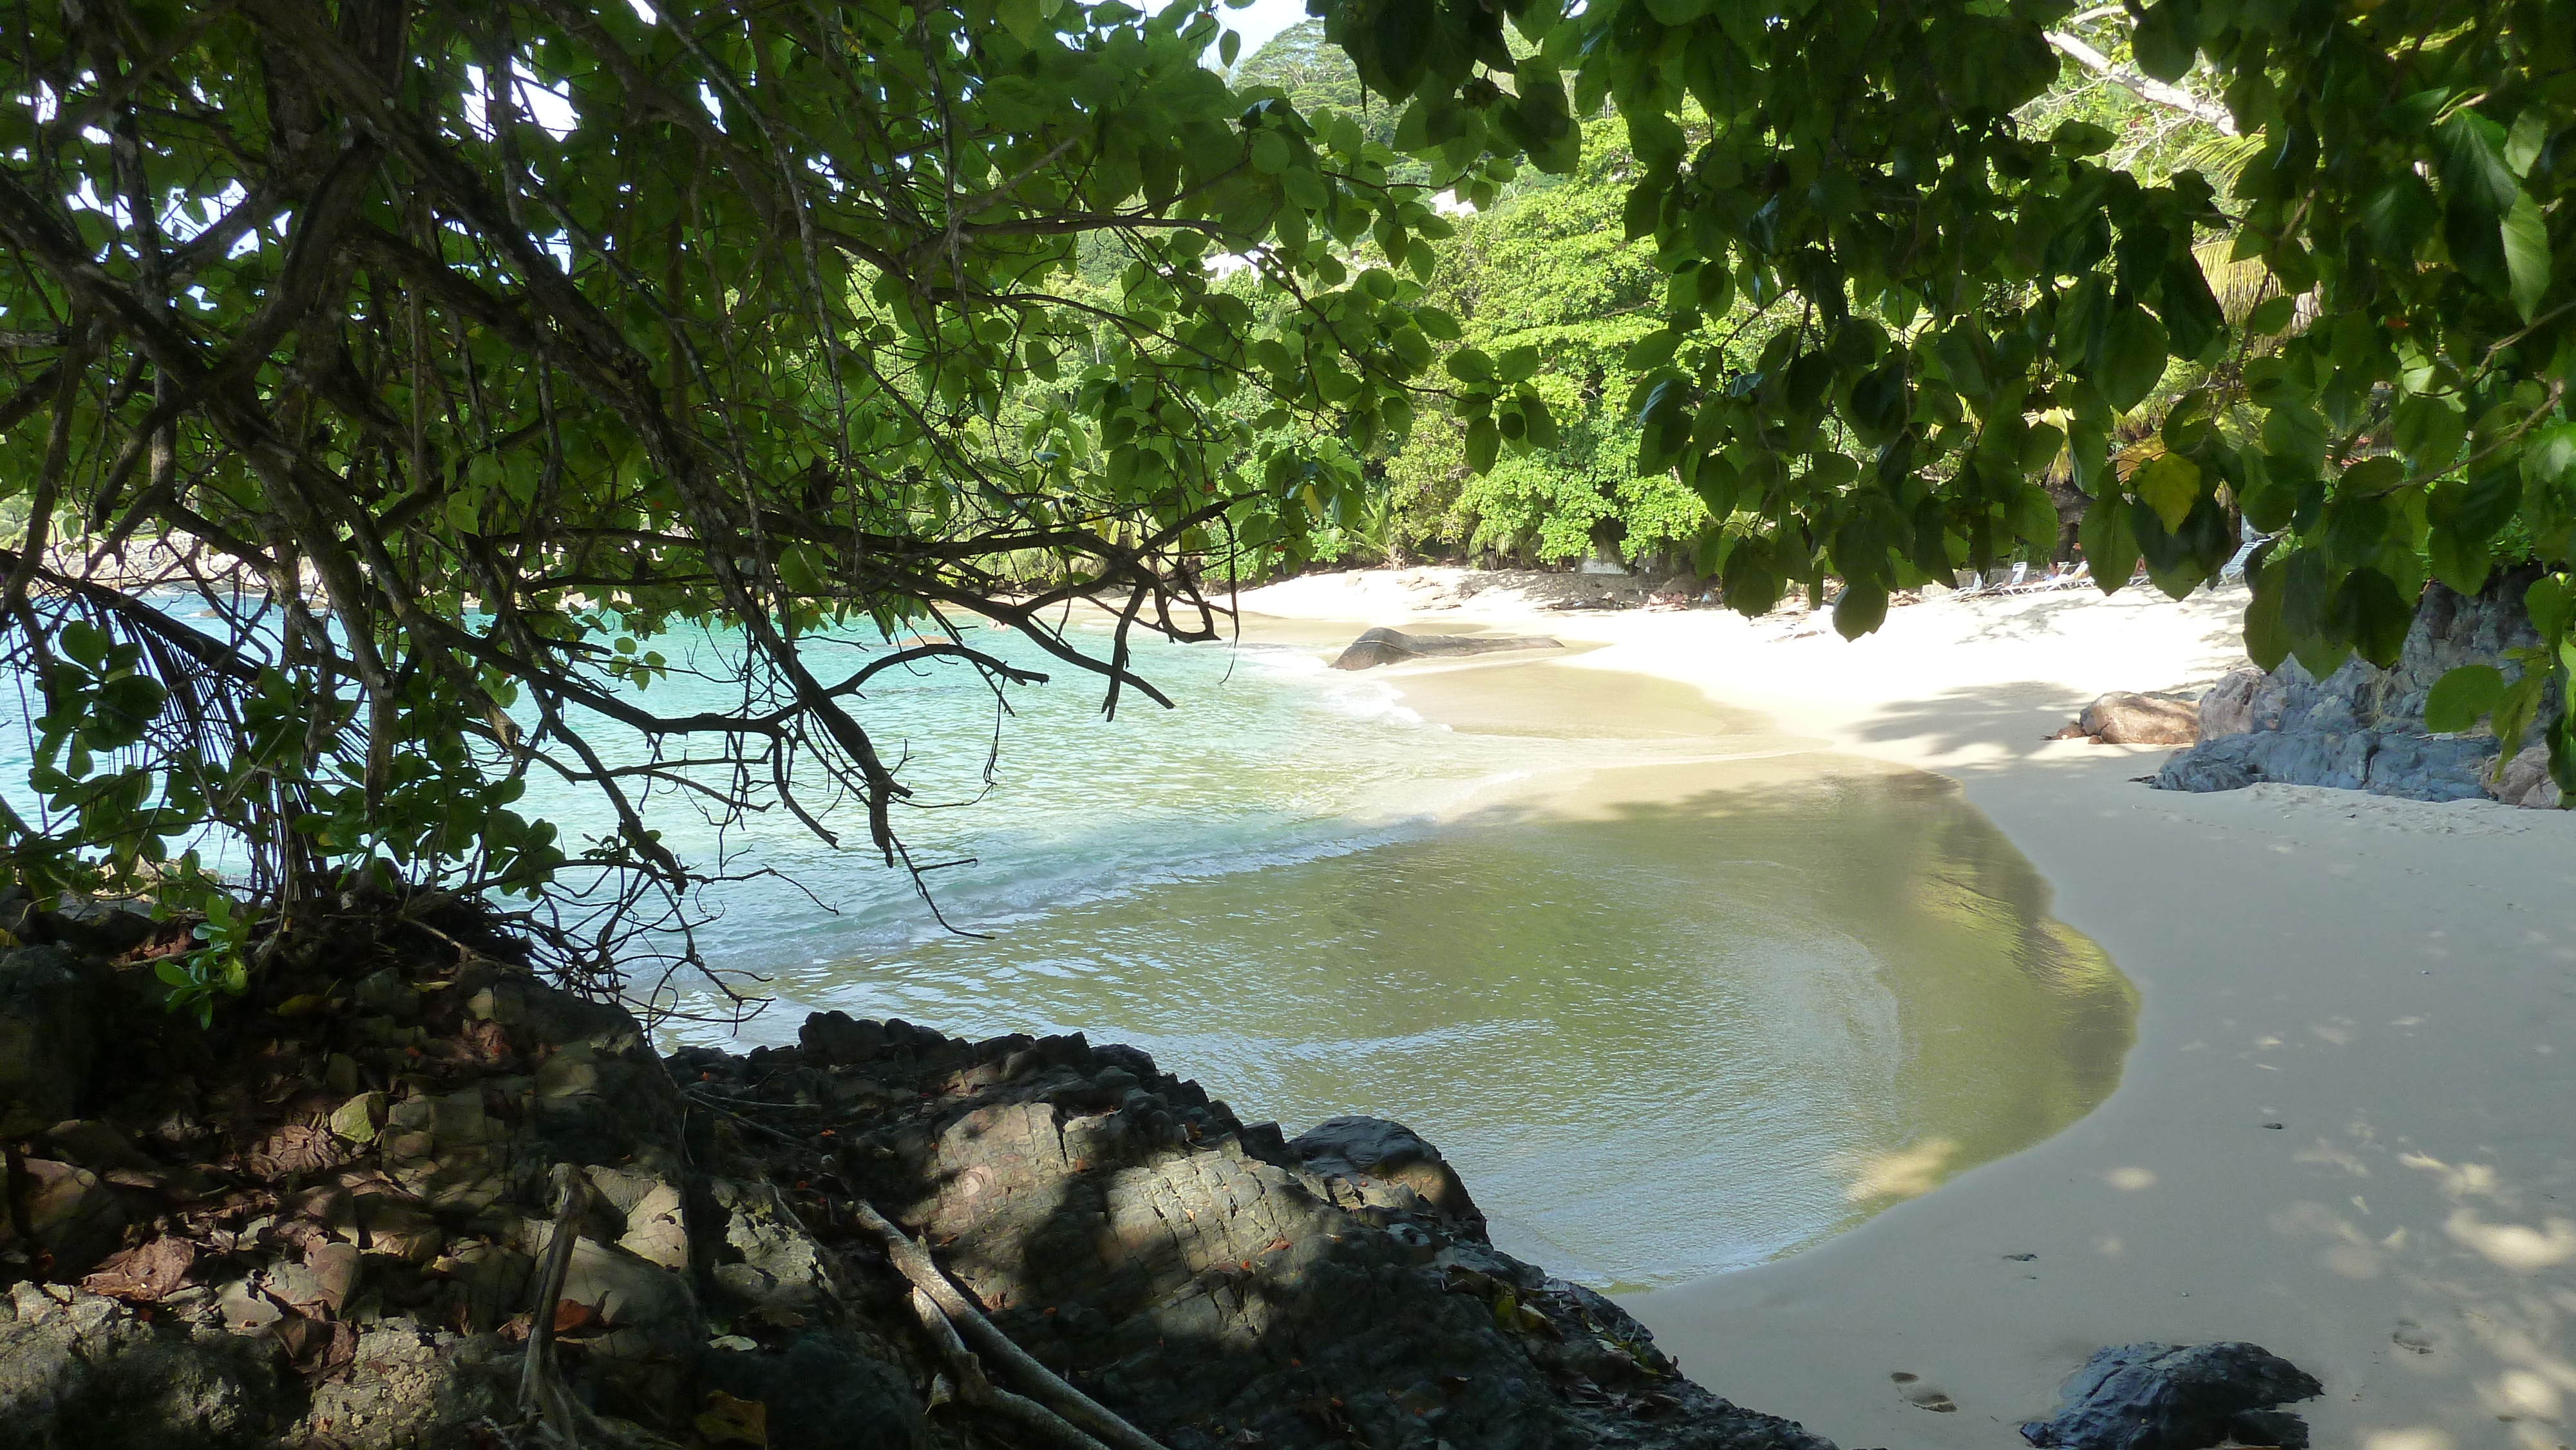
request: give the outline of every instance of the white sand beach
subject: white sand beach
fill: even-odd
[[[2302,1405],[2320,1447],[2407,1450],[2576,1445],[2576,921],[2576,818],[2479,802],[2438,806],[2276,784],[2215,796],[2160,793],[2138,783],[2168,751],[2045,739],[2098,692],[2201,686],[2238,663],[2239,590],[2174,604],[2148,590],[1945,599],[1892,611],[1883,632],[1856,643],[1718,612],[1551,612],[1501,590],[1456,604],[1434,587],[1454,570],[1314,575],[1246,594],[1242,607],[1262,617],[1548,634],[1605,646],[1556,660],[1548,670],[1636,672],[1680,681],[1826,749],[1952,776],[2055,886],[2055,915],[2099,941],[2143,995],[2137,1042],[2120,1088],[2094,1114],[2040,1146],[1980,1167],[1794,1257],[1626,1301],[1697,1380],[1743,1404],[1798,1419],[1846,1447],[2016,1447],[2018,1423],[2053,1412],[2060,1380],[2096,1348],[2123,1342],[2253,1340],[2320,1377],[2327,1394]],[[1435,702],[1442,666],[1397,666],[1384,677]]]

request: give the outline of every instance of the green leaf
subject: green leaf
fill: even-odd
[[[1873,581],[1848,581],[1833,608],[1833,624],[1838,634],[1846,640],[1856,639],[1879,628],[1886,616],[1888,605],[1888,592],[1884,585]]]
[[[2571,623],[2576,623],[2576,587],[2572,587],[2568,575],[2561,573],[2543,575],[2527,587],[2524,598],[2526,611],[2535,628],[2545,641],[2560,641],[2568,636]]]
[[[1285,135],[1276,130],[1264,129],[1255,133],[1251,141],[1250,158],[1256,170],[1268,175],[1277,175],[1287,170],[1294,160],[1294,152]]]
[[[2225,315],[2208,284],[2207,275],[2187,251],[2169,262],[2162,277],[2159,305],[2169,332],[2169,349],[2174,356],[2188,361],[2201,358],[2226,329]]]
[[[2440,218],[2440,208],[2429,185],[2412,171],[2403,172],[2375,192],[2361,209],[2359,220],[2362,233],[2380,258],[2395,260],[2413,257],[2435,230]]]
[[[1683,335],[1677,329],[1666,327],[1647,334],[1629,346],[1623,357],[1623,365],[1633,372],[1647,372],[1663,366],[1670,361]]]
[[[2492,569],[2492,554],[2486,542],[2464,539],[2448,525],[2436,525],[2428,531],[2426,542],[2427,555],[2434,577],[2462,595],[2474,596],[2482,590]]]
[[[1846,415],[1857,436],[1869,447],[1883,447],[1901,431],[1912,412],[1912,395],[1905,366],[1900,358],[1864,374],[1852,384],[1850,405]]]
[[[2373,566],[2353,569],[2336,589],[2331,612],[2338,633],[2347,638],[2365,659],[2385,669],[2395,664],[2412,621],[2413,603],[2402,596],[2393,580]]]
[[[2179,531],[2201,494],[2202,469],[2188,457],[2168,452],[2157,456],[2139,467],[2128,482],[2141,501],[2151,508],[2169,531]]]
[[[1561,446],[1561,439],[1556,423],[1543,398],[1534,392],[1525,392],[1521,397],[1522,410],[1526,423],[1528,441],[1533,447],[1543,450],[1554,450]]]
[[[2435,129],[2437,168],[2446,196],[2454,203],[2486,217],[2500,218],[2510,209],[2521,191],[2502,154],[2503,129],[2472,109],[2463,109]]]
[[[1682,130],[1670,117],[1657,110],[1626,112],[1631,148],[1639,163],[1650,173],[1667,172],[1681,161],[1686,143]]]
[[[2347,468],[2338,481],[2338,495],[2354,498],[2377,498],[2407,485],[2408,475],[2404,463],[2394,456],[2379,455],[2358,462]]]
[[[81,665],[96,672],[105,662],[110,644],[110,638],[104,631],[84,620],[75,619],[65,624],[58,633],[57,640],[62,652]]]
[[[1025,46],[1033,44],[1043,21],[1039,0],[998,0],[997,15],[1002,25]],[[1236,46],[1240,45],[1240,37],[1229,32],[1226,38]],[[1232,56],[1230,50],[1225,57],[1225,63],[1231,66]]]
[[[2257,305],[2248,317],[2247,328],[2249,332],[2263,336],[2277,335],[2286,330],[2295,318],[2296,299],[2287,295],[2277,295]]]
[[[2278,563],[2252,570],[2249,580],[2253,590],[2244,618],[2243,633],[2248,655],[2255,665],[2267,672],[2277,669],[2290,653],[2290,640],[2282,621],[2282,596],[2283,568]]]
[[[2190,71],[2197,53],[2197,7],[2192,0],[2163,0],[2145,13],[2132,32],[2132,51],[2141,69],[2154,79],[2169,82],[2178,81]]]
[[[1402,100],[1414,94],[1424,78],[1429,55],[1442,29],[1440,8],[1430,0],[1380,0],[1370,31],[1379,73],[1378,83],[1390,99]]]
[[[2393,418],[2393,442],[2414,466],[2417,476],[2434,476],[2446,471],[2456,459],[2467,432],[2465,412],[2451,399],[2419,394],[2398,405]]]
[[[2513,302],[2525,323],[2534,321],[2551,279],[2551,249],[2546,220],[2530,196],[2517,190],[2514,201],[2500,223],[2505,261]]]
[[[1479,476],[1491,470],[1498,456],[1501,442],[1499,429],[1491,418],[1477,418],[1468,425],[1465,443],[1465,454],[1469,468]]]
[[[2139,549],[2127,502],[2115,489],[2105,489],[2095,497],[2079,527],[2078,538],[2096,586],[2109,595],[2128,583],[2139,561]]]
[[[2510,129],[2501,151],[2509,170],[2518,177],[2527,177],[2534,162],[2543,155],[2553,122],[2548,108],[2535,106],[2523,111]]]
[[[2545,736],[2549,746],[2548,764],[2552,782],[2558,786],[2562,794],[2562,809],[2576,808],[2569,803],[2576,803],[2576,710],[2563,708],[2547,728]]]
[[[2474,664],[2456,667],[2443,675],[2428,692],[2423,711],[2426,729],[2440,734],[2471,730],[2479,718],[2495,710],[2502,698],[2506,683],[2501,672],[2492,665]]]
[[[1701,539],[1693,555],[1693,571],[1703,579],[1720,576],[1737,537],[1722,530],[1712,530]]]
[[[2162,377],[2166,365],[2167,339],[2163,322],[2133,302],[2114,313],[2105,331],[2096,384],[2114,409],[2125,414],[2144,400]]]
[[[2502,697],[2492,711],[2492,728],[2500,746],[2498,766],[2518,752],[2540,702],[2541,691],[2549,677],[2547,671],[2529,670],[2503,690]]]
[[[2081,120],[2069,119],[2061,122],[2051,134],[2049,147],[2059,155],[2071,157],[2093,156],[2109,151],[2117,140],[2116,134],[2104,126]]]

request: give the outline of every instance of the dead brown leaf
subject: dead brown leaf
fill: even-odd
[[[297,1372],[309,1379],[318,1379],[338,1373],[353,1363],[358,1339],[356,1328],[344,1322],[322,1320],[290,1311],[271,1329]]]
[[[721,1391],[709,1391],[708,1409],[696,1418],[696,1427],[702,1439],[711,1446],[742,1446],[757,1450],[767,1450],[766,1409],[764,1402],[741,1399]]]
[[[243,1167],[256,1176],[271,1181],[311,1173],[334,1167],[344,1161],[344,1155],[329,1130],[300,1124],[278,1128],[243,1158]]]
[[[139,1304],[156,1302],[180,1288],[194,1262],[195,1250],[186,1240],[165,1236],[112,1255],[82,1281],[82,1287],[91,1293]]]

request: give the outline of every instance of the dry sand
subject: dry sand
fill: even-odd
[[[1246,595],[1244,608],[1275,619],[1539,633],[1599,644],[1540,670],[1635,672],[1691,684],[1729,712],[1764,715],[1783,749],[1825,748],[1954,777],[2056,886],[2056,915],[2099,941],[2143,994],[2138,1040],[2120,1089],[2077,1126],[1788,1259],[1626,1301],[1699,1381],[1743,1403],[1796,1418],[1847,1447],[2017,1447],[2019,1422],[2051,1412],[2062,1377],[2107,1343],[2251,1339],[2318,1374],[2328,1393],[2302,1406],[2321,1448],[2432,1450],[2576,1445],[2576,936],[2576,817],[2479,803],[2428,805],[2294,786],[2190,797],[2138,785],[2167,752],[2044,739],[2099,691],[2195,687],[2236,664],[2241,590],[2171,604],[2147,590],[1944,600],[1893,611],[1883,632],[1858,643],[1715,612],[1548,613],[1503,590],[1459,600],[1461,575],[1426,570],[1303,578]],[[1472,666],[1392,670],[1434,714],[1472,682]]]

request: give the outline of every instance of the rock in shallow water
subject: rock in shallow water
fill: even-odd
[[[1491,635],[1417,635],[1386,628],[1372,628],[1362,633],[1333,661],[1333,668],[1354,671],[1419,658],[1439,656],[1462,656],[1505,651],[1564,647],[1555,638]]]
[[[2021,1434],[2032,1446],[2060,1450],[2207,1450],[2225,1441],[2302,1450],[2310,1443],[2307,1428],[2299,1417],[2274,1407],[2323,1394],[2323,1386],[2312,1376],[2259,1346],[2240,1341],[2183,1347],[2150,1343],[2117,1346],[2098,1351],[2067,1383],[2064,1408],[2054,1419],[2023,1424]]]

